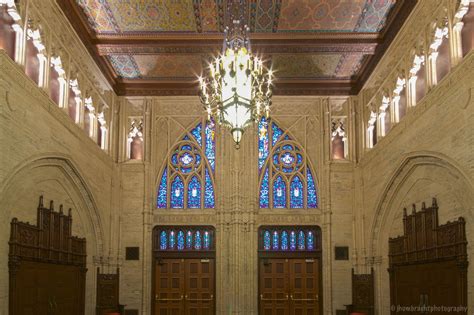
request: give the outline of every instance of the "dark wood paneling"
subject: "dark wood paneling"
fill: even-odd
[[[11,232],[9,244],[9,273],[10,277],[9,302],[10,315],[37,314],[66,314],[77,315],[84,314],[85,296],[86,252],[86,240],[71,235],[72,225],[71,208],[66,216],[61,205],[58,213],[54,211],[54,206],[52,200],[48,209],[43,206],[43,199],[41,195],[37,213],[37,225],[21,222],[15,217],[11,223]]]
[[[438,224],[438,209],[437,200],[433,198],[432,206],[427,208],[423,202],[421,211],[417,212],[414,204],[412,214],[408,215],[405,208],[403,219],[404,235],[396,238],[389,238],[389,262],[391,305],[400,306],[422,306],[431,307],[435,306],[444,307],[467,307],[467,243],[465,229],[465,221],[461,216],[458,220],[441,225]],[[392,310],[392,314],[413,314],[413,310],[405,312],[398,310]],[[429,314],[445,314],[443,310],[431,309]],[[461,311],[457,314],[467,314]]]

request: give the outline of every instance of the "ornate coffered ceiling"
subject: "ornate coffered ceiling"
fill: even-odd
[[[245,0],[246,18],[251,30],[252,49],[276,70],[275,94],[298,95],[350,95],[358,92],[417,2],[415,0],[292,0]],[[196,76],[204,72],[209,60],[221,50],[223,30],[228,23],[227,4],[229,0],[57,0],[61,7],[110,82],[119,95],[197,95]]]

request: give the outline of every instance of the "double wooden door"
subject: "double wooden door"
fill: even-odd
[[[261,258],[259,264],[259,315],[316,315],[320,314],[320,268],[318,259],[290,258],[286,259],[278,258],[273,259]]]
[[[157,260],[155,264],[154,306],[154,315],[215,315],[215,259],[175,258]]]

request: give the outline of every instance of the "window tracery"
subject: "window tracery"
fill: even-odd
[[[215,139],[215,124],[213,120],[209,120],[204,122],[201,122],[183,136],[175,145],[168,156],[159,184],[157,198],[157,208],[164,208],[183,209],[186,208],[194,209],[209,208],[215,208],[214,180],[216,148]]]
[[[259,123],[258,150],[259,154],[258,161],[260,178],[259,185],[259,204],[260,208],[317,208],[318,201],[315,182],[310,164],[304,152],[296,142],[292,140],[289,134],[281,129],[275,122],[262,118]]]

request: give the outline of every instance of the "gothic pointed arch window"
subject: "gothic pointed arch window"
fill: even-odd
[[[186,132],[184,136],[174,145],[167,158],[161,174],[160,181],[158,184],[157,203],[157,208],[180,209],[186,208],[191,209],[214,208],[215,204],[214,180],[216,151],[215,136],[215,124],[213,120],[198,123],[192,130]]]
[[[299,144],[285,131],[280,128],[276,122],[262,118],[259,123],[258,140],[259,193],[259,204],[260,208],[284,208],[288,209],[303,208],[318,208],[318,201],[314,173],[309,160]]]

